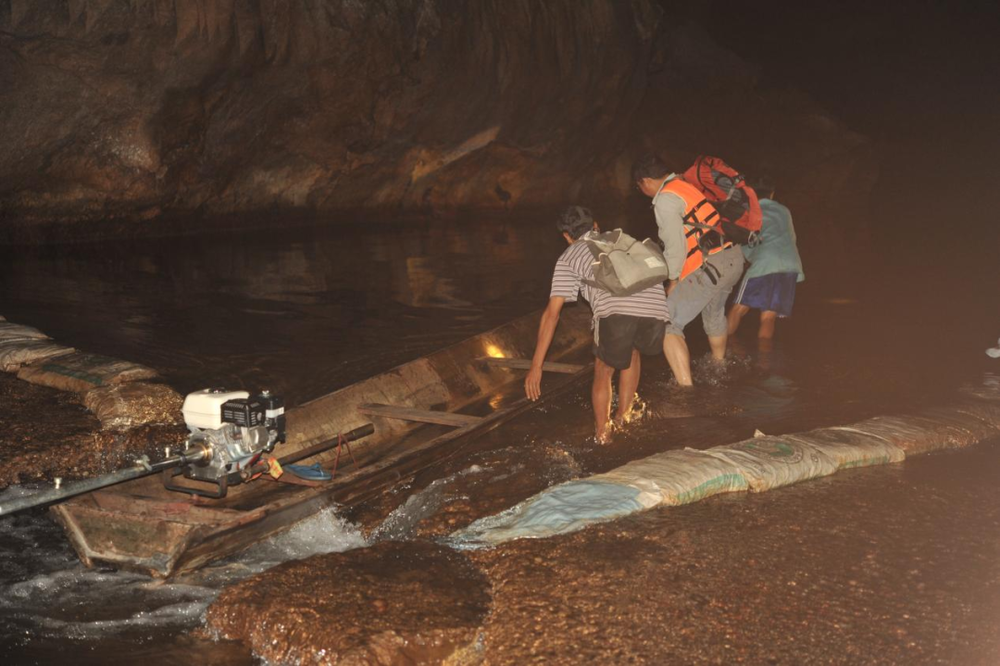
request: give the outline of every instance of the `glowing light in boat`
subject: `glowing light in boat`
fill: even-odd
[[[506,356],[502,350],[496,346],[492,344],[488,344],[486,348],[486,352],[489,357],[494,358],[505,358]]]

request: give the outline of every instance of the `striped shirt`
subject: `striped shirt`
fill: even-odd
[[[586,283],[584,280],[594,280],[593,255],[587,243],[581,238],[569,246],[558,259],[555,266],[550,297],[562,297],[567,302],[576,302],[579,292],[590,305],[596,320],[615,314],[654,318],[664,321],[669,321],[665,292],[662,285],[654,285],[630,296],[617,297],[604,290]]]

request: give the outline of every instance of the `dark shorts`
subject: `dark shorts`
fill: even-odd
[[[791,315],[794,302],[798,274],[793,272],[771,274],[752,278],[745,278],[738,291],[735,302],[762,311],[773,311],[783,318]]]
[[[608,365],[619,370],[630,368],[633,348],[646,355],[662,354],[665,322],[654,318],[615,314],[598,320],[597,343],[595,347],[595,355]]]

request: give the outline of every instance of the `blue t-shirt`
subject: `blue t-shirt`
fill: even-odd
[[[742,246],[744,256],[751,264],[746,273],[746,278],[751,278],[778,273],[798,273],[797,282],[802,282],[805,278],[796,244],[796,236],[789,208],[771,199],[761,199],[762,225],[758,244],[752,247]]]

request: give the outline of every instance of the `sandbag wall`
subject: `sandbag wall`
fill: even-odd
[[[60,344],[35,328],[7,321],[0,316],[0,369],[27,382],[72,394],[55,402],[70,408],[59,426],[47,427],[48,409],[56,407],[50,398],[34,390],[35,397],[23,399],[39,401],[29,413],[21,414],[24,422],[0,439],[0,489],[8,485],[57,477],[80,478],[109,472],[134,463],[136,456],[162,454],[164,446],[177,446],[183,442],[186,432],[181,425],[182,397],[169,386],[161,383],[155,370],[135,363],[84,352]],[[100,422],[100,429],[95,431],[85,417],[75,417],[73,412],[82,403]],[[33,395],[31,390],[17,389],[18,395]]]
[[[498,515],[481,519],[451,535],[457,547],[497,544],[511,539],[544,537],[571,532],[592,524],[657,506],[675,506],[695,502],[715,494],[738,491],[760,492],[835,473],[841,469],[902,462],[906,457],[941,449],[959,448],[1000,435],[1000,395],[997,400],[979,399],[946,408],[937,408],[916,416],[874,417],[849,426],[823,428],[803,433],[769,436],[759,433],[752,439],[704,450],[671,450],[629,463],[608,472],[556,485]]]
[[[8,321],[0,315],[0,370],[17,374],[18,378],[36,384],[79,394],[84,404],[102,422],[102,428],[109,430],[122,430],[142,425],[155,424],[173,425],[180,421],[181,396],[168,386],[150,381],[158,378],[156,371],[145,366],[100,355],[87,353],[59,344],[37,329]]]

